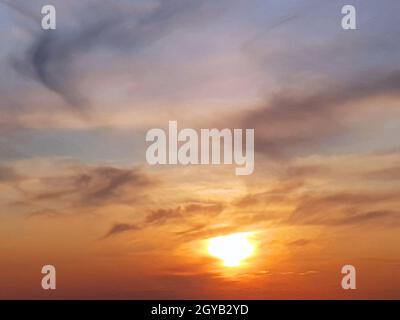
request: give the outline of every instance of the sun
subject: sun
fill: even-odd
[[[250,233],[246,232],[247,233],[237,233],[208,239],[208,250],[209,254],[222,260],[225,266],[233,267],[240,265],[242,261],[252,255],[254,251],[254,246],[249,239]]]

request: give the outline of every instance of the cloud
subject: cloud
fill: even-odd
[[[307,270],[309,271],[301,272],[300,271],[299,275],[304,276],[317,274],[318,272],[314,270]]]
[[[170,209],[159,209],[155,211],[152,212],[146,216],[145,221],[146,224],[156,224],[154,223],[162,224],[171,219],[182,217],[182,210],[179,206],[178,208]]]
[[[19,174],[18,174],[14,168],[9,166],[0,166],[0,183],[3,183],[12,182],[18,181],[23,177]]]
[[[104,239],[117,234],[128,231],[133,231],[140,230],[140,227],[136,226],[138,225],[123,223],[117,223],[119,224],[114,224],[104,237],[101,239]]]
[[[139,200],[148,189],[155,186],[158,183],[138,168],[128,169],[124,169],[108,166],[99,166],[97,167],[80,167],[71,173],[57,177],[44,177],[39,180],[41,184],[40,191],[31,191],[25,201],[28,205],[33,203],[40,204],[44,204],[52,202],[63,202],[75,207],[75,209],[90,207],[95,208],[102,205],[116,203],[131,203]]]
[[[387,222],[391,222],[400,222],[400,215],[396,212],[390,209],[400,198],[399,192],[386,192],[380,191],[379,193],[365,192],[350,192],[334,193],[330,195],[311,194],[301,197],[297,200],[298,204],[287,220],[283,221],[284,224],[290,224],[295,225],[299,224],[310,225],[342,226],[374,223],[385,224],[391,224]]]
[[[111,229],[103,238],[106,238],[111,235],[126,231],[134,231],[141,230],[148,227],[160,226],[175,221],[188,222],[194,216],[201,215],[202,217],[207,216],[215,216],[221,213],[224,208],[222,204],[216,203],[206,203],[202,204],[196,203],[192,203],[183,205],[174,208],[150,210],[146,215],[142,221],[136,224],[123,223],[114,225]]]
[[[295,240],[288,243],[288,246],[298,247],[302,247],[307,245],[311,243],[312,243],[312,241],[307,239],[297,239],[299,240]]]
[[[66,17],[62,19],[63,15],[58,15],[58,28],[50,32],[38,31],[32,31],[33,38],[32,42],[23,53],[14,55],[12,61],[15,70],[36,80],[43,86],[62,97],[73,109],[82,112],[87,108],[88,101],[79,91],[77,71],[73,64],[78,58],[94,49],[114,50],[114,54],[129,52],[133,53],[150,45],[179,27],[194,23],[212,12],[211,8],[205,9],[205,4],[211,4],[211,1],[183,0],[165,0],[157,3],[149,4],[145,10],[137,4],[127,1],[120,1],[116,4],[109,2],[101,2],[81,1],[78,6],[72,6],[68,9],[58,2],[55,7],[60,7]],[[27,17],[32,17],[34,9],[24,4],[16,2],[9,6]]]
[[[373,211],[364,212],[356,214],[343,218],[335,220],[331,220],[329,223],[336,225],[354,225],[367,223],[372,222],[377,222],[377,223],[381,222],[388,225],[395,226],[400,226],[400,212],[389,210],[377,210]]]
[[[283,162],[268,180],[267,186],[264,191],[258,187],[252,191],[232,202],[232,209],[235,213],[231,216],[231,221],[243,226],[261,226],[265,228],[272,227],[300,225],[327,226],[360,226],[364,227],[381,226],[398,226],[400,221],[396,208],[400,205],[400,194],[396,178],[398,158],[398,152],[388,153],[370,153],[362,155],[318,156],[312,156]]]
[[[360,226],[364,225],[373,226],[377,226],[398,227],[400,224],[400,212],[391,210],[381,210],[367,211],[365,212],[357,210],[356,212],[350,212],[352,213],[337,211],[337,214],[326,214],[310,215],[310,217],[301,220],[293,221],[293,219],[290,219],[290,224],[318,225],[323,226]]]
[[[282,179],[276,184],[271,186],[268,190],[260,192],[254,193],[250,193],[246,195],[239,198],[238,200],[234,201],[234,205],[240,208],[252,207],[253,206],[263,204],[284,202],[288,201],[292,198],[292,194],[299,190],[305,186],[305,182],[301,179],[296,179],[296,177],[286,177],[286,179]]]
[[[111,167],[99,167],[82,174],[75,178],[75,185],[82,190],[84,194],[81,198],[83,203],[94,203],[106,201],[116,197],[121,193],[123,188],[127,186],[132,186],[136,188],[142,188],[153,184],[152,182],[147,176],[137,169],[132,170],[122,169]]]
[[[215,226],[214,227],[213,223],[207,223],[202,225],[198,225],[185,231],[179,232],[176,234],[184,241],[191,241],[199,239],[205,239],[226,234],[229,234],[234,232],[243,231],[244,225],[240,225],[228,224],[229,222],[226,223],[229,225]]]
[[[359,108],[347,108],[348,104],[366,99],[383,95],[399,95],[400,89],[400,71],[394,71],[389,73],[380,74],[376,71],[373,78],[361,75],[345,84],[334,84],[323,89],[313,88],[310,93],[299,92],[291,90],[284,91],[271,97],[265,106],[249,111],[245,111],[240,115],[242,127],[249,128],[255,128],[256,133],[255,151],[263,153],[273,158],[289,156],[295,152],[314,145],[318,145],[335,135],[339,135],[345,131],[344,120],[351,113],[359,112]]]
[[[400,167],[398,166],[393,166],[395,167],[381,169],[379,170],[372,171],[365,174],[366,177],[369,178],[377,180],[393,180],[397,181],[400,180]]]
[[[64,213],[54,209],[45,208],[43,209],[35,210],[29,214],[28,218],[37,217],[44,217],[48,218],[59,217],[59,216],[64,214]]]
[[[207,216],[216,215],[220,213],[224,208],[222,204],[216,203],[217,204],[211,203],[213,204],[190,204],[177,207],[173,209],[158,209],[152,212],[146,216],[145,221],[146,224],[162,224],[172,219],[183,218],[189,218],[193,215],[198,214],[206,214]]]

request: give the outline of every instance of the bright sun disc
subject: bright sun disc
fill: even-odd
[[[208,251],[211,255],[223,260],[225,266],[236,266],[240,265],[241,261],[246,258],[250,256],[254,251],[254,247],[248,238],[250,233],[236,233],[229,235],[216,237],[208,240]]]

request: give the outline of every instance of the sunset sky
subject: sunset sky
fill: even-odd
[[[278,0],[118,0],[31,1],[0,0],[0,299],[20,298],[73,299],[311,299],[400,299],[400,0],[306,0],[302,1]],[[167,128],[169,120],[177,121],[179,128],[255,128],[255,167],[253,175],[235,176],[234,165],[149,165],[146,161],[146,132],[153,128]],[[253,251],[237,265],[230,265],[209,252],[210,238],[238,234],[250,241]],[[41,30],[41,7],[52,3],[57,9],[57,30]],[[45,292],[41,287],[42,265],[55,265],[57,272],[57,290]],[[341,7],[351,3],[357,8],[357,30],[341,29]],[[341,267],[348,264],[357,267],[357,290],[341,289]]]

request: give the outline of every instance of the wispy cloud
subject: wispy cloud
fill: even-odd
[[[324,143],[334,136],[339,136],[345,132],[344,120],[352,113],[359,112],[357,108],[348,108],[349,103],[355,103],[364,99],[387,95],[393,95],[398,96],[400,91],[400,71],[395,71],[381,75],[367,78],[361,75],[343,86],[342,84],[334,84],[330,87],[322,89],[314,88],[311,93],[297,92],[289,90],[271,97],[265,106],[251,111],[245,111],[241,116],[242,126],[256,128],[256,151],[260,152],[272,157],[288,156],[302,149]]]
[[[5,182],[13,182],[21,179],[22,177],[21,175],[17,173],[17,172],[13,167],[9,166],[0,166],[0,183]]]
[[[186,204],[173,208],[150,210],[141,221],[136,224],[122,223],[116,224],[108,231],[104,237],[105,238],[112,235],[127,231],[137,231],[149,227],[161,226],[173,222],[188,222],[192,217],[207,216],[209,217],[219,215],[224,209],[223,205],[218,203],[204,204],[195,203],[193,204]],[[188,232],[194,231],[193,229]]]
[[[123,223],[116,223],[118,224],[114,224],[108,232],[102,239],[104,239],[114,235],[129,231],[133,231],[140,230],[140,227],[136,226],[138,225]]]
[[[138,169],[123,169],[111,167],[95,167],[93,168],[82,168],[81,171],[67,177],[59,178],[65,183],[60,183],[57,188],[59,190],[52,190],[36,193],[32,198],[33,201],[46,201],[68,199],[78,205],[97,205],[106,203],[117,199],[121,201],[126,187],[132,192],[134,189],[139,190],[153,185],[153,181]],[[129,199],[134,199],[136,194],[133,194]],[[53,181],[52,178],[49,182]]]
[[[131,53],[141,50],[167,35],[178,27],[182,28],[187,24],[191,24],[204,15],[208,15],[213,11],[209,8],[205,9],[204,5],[210,5],[210,1],[199,1],[165,0],[143,8],[137,3],[126,1],[120,1],[117,5],[104,1],[100,2],[82,1],[78,7],[72,6],[73,11],[64,9],[64,13],[72,20],[73,24],[59,15],[59,27],[51,32],[32,31],[32,42],[22,54],[18,53],[13,56],[12,63],[17,71],[36,80],[48,89],[62,97],[73,109],[82,112],[88,107],[87,97],[78,90],[76,71],[73,64],[79,57],[94,49],[103,49],[114,50],[117,55],[127,50]],[[3,2],[27,17],[34,17],[34,9],[21,2]],[[78,12],[85,12],[84,16]],[[61,9],[65,7],[60,4]]]

